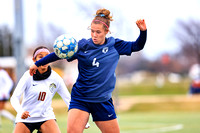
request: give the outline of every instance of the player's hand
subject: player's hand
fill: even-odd
[[[34,64],[29,67],[29,72],[32,77],[34,73],[35,74],[37,69],[39,68]]]
[[[145,31],[147,28],[146,29],[146,24],[144,19],[140,19],[136,21],[136,24],[141,31]]]
[[[26,119],[26,118],[30,117],[29,113],[30,112],[26,111],[24,112],[23,112],[21,117],[22,119]]]

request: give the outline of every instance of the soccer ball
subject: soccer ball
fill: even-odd
[[[64,59],[68,59],[72,57],[77,51],[78,48],[78,44],[76,40],[72,37],[67,34],[63,34],[56,38],[56,40],[55,40],[53,48],[56,55],[60,58]]]

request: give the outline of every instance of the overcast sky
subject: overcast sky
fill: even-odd
[[[178,50],[179,46],[177,42],[173,36],[173,29],[177,28],[176,21],[179,19],[186,21],[190,18],[200,20],[200,0],[133,0],[103,0],[99,1],[95,0],[31,0],[23,0],[24,12],[24,25],[25,43],[28,47],[33,44],[37,44],[36,39],[37,30],[36,30],[38,19],[42,20],[41,21],[42,27],[45,27],[49,23],[55,24],[60,28],[62,28],[68,32],[72,33],[78,41],[81,38],[90,38],[90,33],[87,29],[91,22],[94,16],[96,9],[91,14],[87,16],[78,7],[76,1],[85,2],[80,4],[86,8],[92,8],[95,3],[100,7],[109,9],[113,15],[114,20],[111,24],[111,28],[110,29],[112,33],[111,35],[118,38],[126,40],[134,40],[139,36],[139,32],[135,24],[135,20],[142,18],[146,20],[148,32],[148,36],[146,45],[143,51],[145,56],[149,58],[155,58],[159,57],[162,53],[169,52],[175,52]],[[14,0],[0,0],[0,25],[8,25],[12,29],[14,26]],[[130,27],[130,34],[133,34],[133,37],[127,36],[127,31],[122,31],[123,27],[119,27],[119,23],[125,24],[126,26]],[[40,1],[41,6],[41,10],[39,12],[38,3]]]

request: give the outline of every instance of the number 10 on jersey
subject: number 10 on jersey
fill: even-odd
[[[40,92],[39,94],[38,101],[44,101],[45,100],[46,92]]]

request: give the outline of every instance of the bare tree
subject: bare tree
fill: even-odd
[[[200,20],[197,20],[191,19],[187,21],[180,20],[176,22],[178,26],[175,31],[175,35],[176,39],[180,42],[181,46],[179,53],[177,55],[182,58],[183,61],[184,59],[186,64],[186,60],[189,64],[187,65],[190,65],[194,63],[200,63]]]

